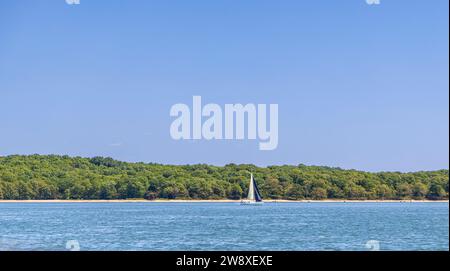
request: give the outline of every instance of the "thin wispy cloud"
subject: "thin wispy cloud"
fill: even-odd
[[[113,147],[120,147],[124,144],[121,142],[114,142],[116,143],[112,143],[108,146]]]

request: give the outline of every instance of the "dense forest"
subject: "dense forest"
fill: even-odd
[[[0,199],[119,199],[144,198],[149,200],[161,198],[168,199],[240,199],[246,195],[250,172],[252,172],[264,198],[269,199],[286,199],[290,200],[309,199],[426,199],[434,200],[448,199],[449,179],[449,171],[445,170],[416,172],[412,173],[386,172],[373,173],[336,168],[300,165],[296,166],[281,166],[259,167],[252,165],[242,165],[230,164],[222,167],[206,165],[189,165],[181,166],[123,162],[101,157],[87,158],[47,155],[15,156],[0,157]]]

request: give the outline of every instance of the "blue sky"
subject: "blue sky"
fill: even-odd
[[[220,165],[231,163],[253,163],[259,165],[294,164],[323,165],[374,171],[410,171],[449,168],[449,57],[448,0],[381,0],[381,5],[367,5],[365,0],[285,0],[207,1],[81,0],[80,5],[67,5],[64,0],[5,0],[0,3],[0,155],[19,154],[66,154],[74,156],[109,156],[121,160],[181,164],[204,163]],[[176,103],[192,103],[192,95],[201,95],[205,103],[279,103],[279,145],[275,151],[259,151],[257,141],[173,141],[168,130],[173,119],[169,116],[170,107]]]

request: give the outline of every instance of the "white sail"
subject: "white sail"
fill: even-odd
[[[253,174],[251,174],[251,177],[249,187],[248,195],[247,199],[251,201],[254,201],[255,199],[254,183],[252,182],[254,182],[253,178]]]

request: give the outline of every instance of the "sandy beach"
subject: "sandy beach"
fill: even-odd
[[[217,200],[173,200],[159,199],[155,200],[133,199],[128,199],[124,200],[0,200],[0,203],[240,203],[240,200],[229,200],[225,199]],[[357,203],[393,203],[397,202],[408,203],[408,202],[415,203],[419,202],[420,203],[444,202],[448,203],[450,200],[264,200],[264,202],[271,203],[328,203],[348,203],[352,202]]]

